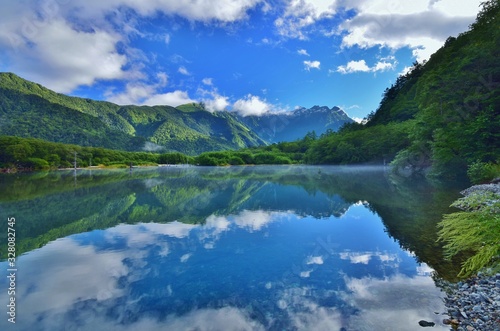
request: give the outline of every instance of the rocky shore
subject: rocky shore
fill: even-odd
[[[480,273],[476,274],[478,275],[457,283],[448,283],[443,281],[439,286],[446,292],[445,304],[449,318],[443,320],[444,324],[450,325],[451,330],[464,331],[500,331],[500,273],[490,276]],[[490,184],[478,185],[473,186],[461,192],[462,195],[467,196],[471,194],[490,192],[496,194],[500,194],[500,180],[497,179]]]
[[[452,284],[453,283],[440,284],[447,294],[445,300],[445,304],[449,318],[444,318],[443,323],[450,325],[450,330],[465,331],[500,331],[500,273],[489,277],[479,272],[478,275],[467,280]]]

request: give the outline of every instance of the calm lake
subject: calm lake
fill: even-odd
[[[460,261],[444,261],[440,242],[436,242],[436,225],[465,184],[451,187],[391,175],[387,169],[367,167],[261,166],[212,168],[196,167],[172,167],[125,170],[82,170],[0,176],[1,253],[0,306],[4,307],[0,321],[1,330],[311,330],[339,331],[422,330],[417,321],[423,320],[436,322],[435,330],[449,330],[442,322],[444,310],[443,294],[435,285],[431,275],[453,281],[460,268]],[[16,248],[16,324],[8,322],[9,287],[7,253],[7,220],[10,216],[15,218]]]

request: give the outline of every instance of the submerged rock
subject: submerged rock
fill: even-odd
[[[420,326],[425,327],[434,327],[435,325],[435,323],[434,322],[430,322],[423,320],[422,320],[418,322]]]

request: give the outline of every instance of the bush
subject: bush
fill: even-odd
[[[499,269],[500,265],[500,242],[498,239],[500,236],[500,195],[495,193],[484,191],[474,192],[465,197],[454,202],[451,206],[461,209],[462,211],[450,214],[444,215],[443,219],[438,225],[439,229],[439,240],[446,243],[444,247],[446,257],[450,259],[460,254],[469,254],[469,256],[462,265],[462,268],[459,276],[467,277],[485,268],[489,268],[494,271]]]
[[[239,157],[235,156],[231,156],[229,159],[229,164],[232,165],[243,165],[246,163]]]
[[[184,164],[188,163],[188,157],[185,155],[181,153],[167,153],[160,155],[158,159],[158,162],[162,164]]]
[[[472,183],[477,184],[488,182],[500,175],[500,166],[492,163],[475,162],[468,167],[467,174]]]
[[[41,170],[48,169],[50,168],[49,163],[45,160],[38,158],[28,158],[27,161],[23,162],[22,165],[23,166],[27,168],[31,168],[35,170]]]
[[[213,157],[203,154],[201,155],[196,158],[197,164],[204,166],[215,166],[220,165],[217,163],[219,163],[217,159]]]

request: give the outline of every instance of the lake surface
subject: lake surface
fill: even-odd
[[[8,217],[16,217],[16,325],[9,323],[7,312],[9,280],[5,276],[0,279],[0,302],[5,311],[0,320],[0,330],[353,330],[421,330],[418,320],[436,321],[435,330],[449,330],[441,322],[445,311],[440,290],[435,287],[431,274],[453,281],[459,270],[459,261],[444,261],[440,244],[436,242],[436,224],[463,186],[445,187],[391,175],[382,168],[358,167],[263,166],[215,168],[191,167],[121,170],[85,170],[0,176],[0,211],[2,228],[6,230]],[[7,237],[3,230],[0,269],[7,276]]]

